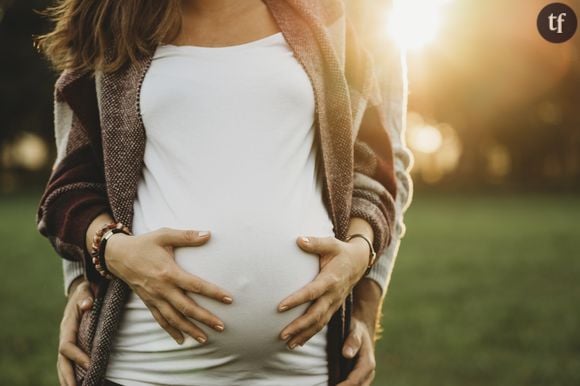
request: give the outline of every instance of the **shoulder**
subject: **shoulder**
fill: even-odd
[[[330,26],[346,17],[346,5],[344,0],[317,0],[312,2],[317,4],[319,14],[322,19],[327,26]]]
[[[304,16],[312,18],[316,21],[327,26],[331,25],[338,20],[340,20],[345,14],[346,5],[345,4],[345,0],[286,0],[286,3]]]

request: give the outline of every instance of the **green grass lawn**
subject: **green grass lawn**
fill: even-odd
[[[378,370],[375,385],[402,386],[507,385],[580,385],[580,224],[580,198],[560,195],[480,196],[426,196],[417,194],[406,220],[408,231],[403,241],[384,309],[384,334],[377,348]],[[0,319],[0,385],[58,385],[55,369],[58,327],[64,302],[60,261],[46,240],[36,232],[34,221],[36,205],[40,195],[0,197],[0,232],[2,244],[2,265],[0,269],[0,298],[3,304]]]

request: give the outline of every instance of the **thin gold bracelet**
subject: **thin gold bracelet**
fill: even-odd
[[[370,251],[369,258],[369,262],[367,266],[367,268],[365,272],[365,275],[369,272],[372,267],[373,266],[376,259],[376,253],[371,242],[370,241],[365,235],[359,233],[355,233],[355,234],[348,235],[345,241],[347,242],[351,240],[352,238],[359,237],[365,240],[369,247]]]

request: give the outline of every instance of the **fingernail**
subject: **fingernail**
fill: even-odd
[[[287,309],[288,307],[288,306],[284,304],[284,305],[279,306],[278,310],[281,311],[283,311]]]
[[[346,356],[348,357],[352,357],[354,353],[354,351],[351,347],[347,347],[346,350]]]
[[[289,333],[286,333],[282,335],[281,338],[282,340],[286,340],[290,335]]]
[[[91,300],[89,299],[84,299],[81,303],[81,307],[83,308],[88,306]]]
[[[306,243],[310,243],[308,242],[310,241],[308,237],[302,236],[300,238],[302,242]]]
[[[224,303],[230,304],[234,301],[233,300],[231,297],[227,296],[226,296],[222,299]]]
[[[297,343],[295,342],[294,342],[290,344],[289,347],[290,349],[294,349],[296,347]]]
[[[200,336],[196,338],[201,344],[202,342],[202,344],[206,342],[206,338],[205,338],[201,336]]]
[[[224,330],[224,326],[220,324],[216,324],[214,325],[214,329],[215,329],[221,332],[222,331]]]
[[[182,337],[178,338],[177,337],[176,341],[179,345],[183,344],[184,340],[184,338]]]
[[[198,234],[199,237],[204,237],[209,235],[209,231],[199,231]]]

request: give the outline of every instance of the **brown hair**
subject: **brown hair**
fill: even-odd
[[[135,61],[141,54],[151,54],[157,44],[167,39],[173,39],[181,29],[180,0],[59,0],[56,5],[37,12],[52,19],[55,24],[54,29],[46,34],[32,37],[37,50],[43,53],[57,70],[71,69],[77,71],[88,71],[101,70],[107,72],[117,70],[130,61]]]

